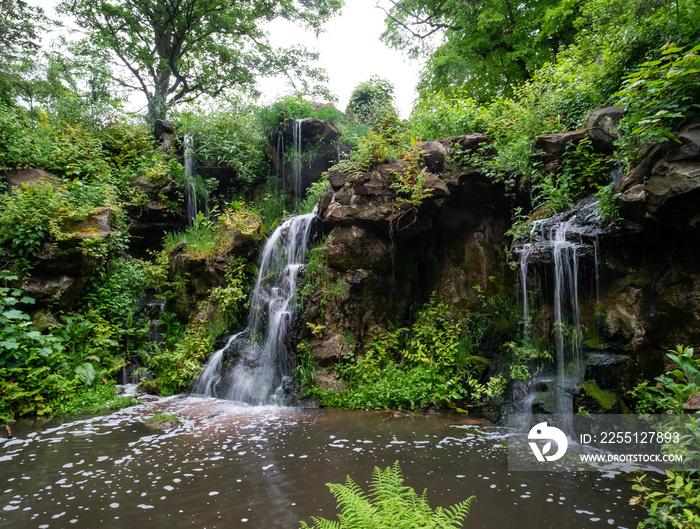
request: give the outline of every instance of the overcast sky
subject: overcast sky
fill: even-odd
[[[384,28],[384,12],[375,7],[376,0],[345,0],[345,5],[340,15],[333,18],[324,26],[325,30],[317,39],[313,33],[304,31],[292,24],[274,21],[269,27],[272,44],[276,46],[288,46],[300,44],[320,53],[319,66],[327,70],[329,78],[329,87],[332,93],[338,97],[337,108],[344,111],[353,88],[373,75],[377,75],[392,82],[395,87],[396,105],[402,118],[408,118],[416,95],[415,89],[421,64],[416,61],[410,61],[398,51],[390,49],[378,40]],[[262,79],[260,85],[263,95],[261,103],[268,103],[290,93],[291,87],[282,79]],[[55,16],[54,8],[57,0],[30,0],[31,4],[43,7],[49,16]],[[145,99],[135,94],[130,106],[133,110],[144,106]],[[75,27],[69,21],[68,26]]]
[[[337,107],[344,111],[353,88],[373,75],[377,75],[392,82],[395,87],[396,104],[402,118],[407,118],[416,95],[415,88],[422,64],[408,59],[400,52],[389,48],[380,42],[379,38],[384,28],[384,12],[375,7],[376,0],[345,0],[345,5],[340,15],[332,19],[324,26],[325,30],[317,40],[313,34],[304,32],[291,24],[274,23],[270,27],[271,39],[274,45],[287,46],[300,43],[320,53],[319,65],[327,70],[331,92],[339,98]],[[285,86],[279,81],[264,80],[261,85],[267,99],[275,99],[277,95],[284,95]]]

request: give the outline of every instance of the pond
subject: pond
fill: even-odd
[[[239,527],[292,528],[313,515],[335,518],[336,502],[324,483],[343,482],[348,474],[365,490],[374,465],[384,468],[399,460],[408,485],[420,492],[426,488],[431,506],[448,506],[476,494],[465,528],[578,528],[607,527],[632,529],[645,512],[627,504],[632,492],[625,476],[605,476],[591,473],[559,474],[508,472],[503,428],[454,414],[422,414],[394,417],[388,412],[365,412],[271,407],[245,407],[214,399],[175,397],[152,400],[143,405],[89,418],[17,422],[13,427],[14,439],[0,442],[0,526],[9,528],[110,527],[224,528]],[[148,419],[157,414],[175,414],[181,422],[160,430],[149,426]]]

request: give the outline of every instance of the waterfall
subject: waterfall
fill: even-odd
[[[294,356],[291,345],[291,333],[298,272],[303,267],[307,244],[316,210],[311,213],[293,217],[284,221],[270,236],[261,253],[258,274],[252,296],[247,330],[231,337],[225,347],[213,354],[194,387],[194,393],[257,405],[268,404],[283,404],[285,400],[285,382],[290,381],[294,363]],[[236,348],[237,355],[226,375],[222,375],[224,355],[231,348]]]
[[[294,152],[294,156],[292,162],[293,191],[298,201],[303,195],[302,174],[302,133],[303,123],[309,119],[307,118],[294,120],[292,128],[292,139]]]
[[[196,188],[194,180],[195,174],[195,160],[193,154],[194,149],[192,136],[185,133],[184,140],[184,169],[186,180],[186,195],[185,199],[186,213],[188,224],[192,225],[192,220],[196,217],[198,209],[196,192]]]
[[[549,239],[552,244],[552,253],[554,264],[554,309],[557,361],[557,413],[567,415],[572,413],[572,399],[573,393],[582,381],[583,368],[580,350],[581,335],[580,326],[580,316],[578,298],[578,262],[577,245],[567,240],[567,233],[573,221],[569,220],[565,222],[554,225],[551,230]],[[564,327],[567,323],[563,316],[563,311],[568,301],[570,305],[571,325],[570,331],[571,335],[570,342],[565,344]]]
[[[277,175],[283,179],[284,179],[284,131],[280,130],[277,135]]]
[[[184,169],[186,181],[186,188],[185,207],[188,225],[192,225],[200,208],[207,213],[208,210],[208,203],[209,197],[208,192],[205,188],[202,198],[202,203],[198,204],[194,150],[194,143],[191,135],[185,133],[183,142],[184,146]]]
[[[584,370],[581,346],[582,338],[579,296],[580,260],[584,256],[595,261],[596,295],[599,291],[599,253],[597,233],[590,227],[577,224],[577,217],[568,212],[555,218],[534,222],[528,242],[524,242],[519,248],[519,279],[523,300],[523,341],[528,342],[533,338],[531,317],[532,303],[528,298],[527,281],[530,266],[533,262],[549,266],[552,273],[553,289],[554,337],[556,351],[554,379],[533,379],[526,392],[524,404],[532,403],[531,392],[537,387],[554,393],[554,405],[558,414],[569,415],[573,412],[573,395],[584,379]],[[583,237],[592,240],[592,244],[584,243]]]

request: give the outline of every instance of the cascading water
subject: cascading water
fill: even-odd
[[[285,383],[290,379],[295,359],[291,347],[291,331],[298,272],[303,266],[306,248],[316,210],[311,213],[293,217],[283,222],[267,240],[260,257],[258,275],[252,296],[247,330],[231,337],[226,345],[213,354],[194,387],[194,393],[257,405],[270,404],[283,404],[285,400]],[[238,355],[224,376],[223,374],[225,353],[235,347]]]
[[[580,347],[580,315],[578,297],[578,262],[577,245],[567,240],[567,233],[571,225],[571,220],[552,226],[549,239],[552,244],[552,250],[554,265],[554,322],[556,339],[557,365],[557,388],[556,393],[557,413],[564,415],[570,415],[573,411],[572,401],[574,392],[583,380],[583,368]],[[566,322],[563,315],[568,300],[570,307],[570,321]],[[565,325],[569,325],[567,331],[569,340],[565,340]]]
[[[293,187],[293,191],[298,201],[303,195],[303,188],[301,179],[302,173],[302,132],[303,124],[308,118],[294,120],[292,128],[292,139],[294,154],[292,165]]]
[[[184,169],[186,180],[186,188],[185,207],[188,224],[192,225],[200,208],[206,212],[208,209],[208,201],[209,197],[208,192],[205,188],[202,193],[202,203],[198,204],[194,150],[194,145],[192,135],[185,134],[183,143],[184,145]]]
[[[187,220],[191,226],[192,220],[196,217],[198,209],[197,201],[196,188],[194,180],[195,174],[195,162],[193,154],[193,140],[191,135],[186,134],[184,137],[184,169],[186,180],[186,190],[185,205]]]
[[[596,204],[592,202],[581,205],[580,211],[571,211],[543,221],[535,221],[528,242],[522,241],[517,251],[519,260],[519,275],[523,300],[523,339],[530,344],[532,340],[532,303],[528,296],[528,275],[533,263],[547,267],[552,272],[544,276],[551,276],[553,295],[553,313],[554,327],[553,332],[556,351],[554,376],[538,376],[520,386],[518,398],[513,397],[517,411],[529,414],[535,404],[541,411],[544,407],[549,413],[568,415],[573,414],[573,396],[583,381],[585,373],[584,362],[581,346],[582,338],[580,296],[581,259],[593,262],[595,273],[595,296],[598,301],[600,288],[600,253],[598,235],[603,231],[591,219]],[[551,397],[545,405],[546,399],[538,398],[543,392]],[[546,284],[540,283],[538,291],[542,292]]]

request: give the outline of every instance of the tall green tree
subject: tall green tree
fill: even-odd
[[[33,6],[22,0],[0,0],[0,101],[9,104],[14,104],[15,100],[14,86],[22,79],[21,72],[31,69],[32,59],[40,46],[40,33],[48,22],[41,8]]]
[[[387,27],[382,37],[385,42],[398,49],[405,50],[412,56],[429,56],[419,87],[420,92],[432,90],[452,91],[465,90],[473,97],[483,101],[499,95],[510,95],[514,88],[529,78],[536,69],[552,59],[561,47],[572,42],[576,33],[573,23],[577,16],[582,0],[386,0],[384,7]]]
[[[263,25],[275,19],[286,19],[318,31],[321,24],[341,7],[342,0],[153,0],[114,0],[99,2],[92,0],[61,0],[59,11],[74,16],[79,24],[88,31],[88,38],[95,44],[111,51],[117,61],[127,71],[120,82],[127,88],[142,92],[147,98],[149,119],[164,118],[173,106],[193,100],[203,95],[216,96],[229,88],[251,88],[258,76],[285,73],[293,77],[318,78],[319,72],[308,67],[308,61],[316,57],[302,48],[273,49]]]

